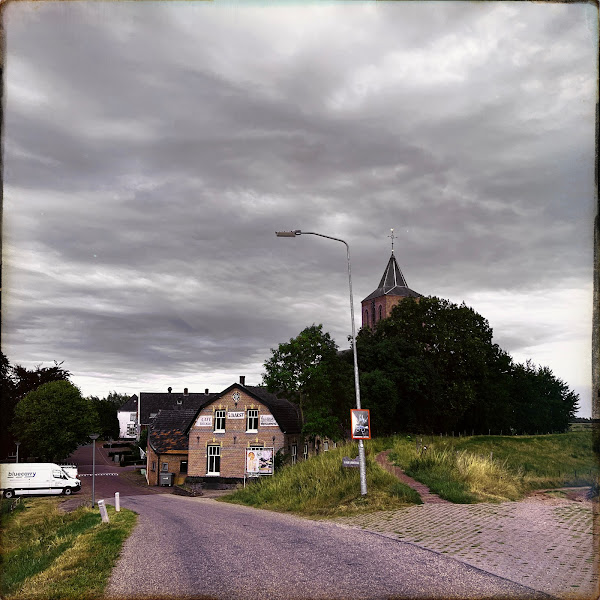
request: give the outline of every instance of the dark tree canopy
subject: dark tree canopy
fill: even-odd
[[[390,317],[379,322],[374,331],[365,328],[359,333],[357,344],[361,374],[361,391],[364,407],[372,409],[373,423],[381,423],[380,434],[403,430],[445,432],[453,430],[486,433],[492,429],[497,431],[529,433],[567,430],[577,406],[577,396],[546,367],[536,369],[529,362],[526,366],[513,364],[511,357],[492,341],[493,332],[486,319],[464,304],[459,305],[434,297],[425,297],[417,301],[408,298],[395,306]]]
[[[370,409],[374,435],[382,435],[403,431],[423,432],[530,433],[562,432],[567,430],[577,408],[578,397],[546,367],[536,367],[529,362],[524,365],[515,364],[509,354],[493,343],[493,332],[486,319],[469,307],[433,297],[423,297],[418,300],[407,298],[394,307],[389,317],[378,322],[374,330],[363,328],[357,337],[357,345],[362,407]],[[265,365],[264,381],[271,391],[279,391],[301,405],[305,422],[304,433],[310,436],[325,435],[337,439],[332,433],[347,429],[348,412],[354,405],[352,352],[338,352],[336,344],[321,326],[312,325],[285,344],[280,344]]]
[[[0,352],[0,384],[1,388],[0,403],[0,408],[2,416],[0,420],[0,458],[6,457],[15,450],[15,439],[12,433],[12,426],[15,409],[19,401],[29,393],[45,383],[56,381],[69,381],[70,372],[62,368],[62,364],[55,361],[53,367],[44,367],[37,365],[32,369],[28,369],[20,365],[11,366],[6,356]]]
[[[98,425],[97,414],[91,402],[83,398],[78,388],[68,381],[56,381],[44,384],[27,394],[16,406],[12,431],[31,455],[42,461],[57,461],[65,459],[81,444],[89,441],[89,434],[97,431]]]
[[[263,382],[271,392],[280,393],[290,400],[298,403],[302,411],[304,422],[303,433],[309,437],[325,436],[335,440],[340,439],[343,433],[342,428],[349,419],[348,392],[353,390],[352,370],[340,357],[337,346],[329,334],[322,331],[322,326],[313,324],[287,343],[281,343],[276,350],[272,350],[272,356],[264,364]]]
[[[118,439],[119,435],[119,423],[117,413],[119,408],[128,400],[130,396],[126,394],[120,394],[115,391],[111,391],[107,397],[101,399],[95,396],[88,397],[98,415],[99,428],[98,432],[103,439]]]

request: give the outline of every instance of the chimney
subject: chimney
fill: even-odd
[[[172,390],[172,387],[168,387],[168,393],[170,394]]]
[[[205,390],[205,395],[208,395],[209,394],[209,390],[207,387]]]
[[[188,395],[188,389],[187,387],[185,388],[184,389],[183,395],[186,396]]]
[[[243,375],[239,377],[239,381],[240,385],[246,386],[245,385],[245,375],[244,377]]]

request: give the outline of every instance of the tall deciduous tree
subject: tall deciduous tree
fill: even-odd
[[[405,415],[416,428],[433,431],[454,428],[467,412],[474,409],[479,384],[486,374],[488,366],[494,355],[495,349],[492,343],[492,331],[487,321],[480,315],[464,304],[459,306],[443,299],[428,296],[417,301],[407,298],[393,308],[390,317],[379,322],[373,332],[362,330],[358,337],[359,365],[363,371],[384,370],[398,391],[398,410],[388,412],[390,424],[398,416]]]
[[[117,439],[119,436],[119,423],[117,414],[118,408],[124,404],[129,399],[129,395],[125,394],[120,394],[115,391],[111,391],[107,397],[101,399],[96,396],[91,396],[88,398],[92,403],[96,411],[98,417],[99,427],[98,433],[105,439]]]
[[[352,381],[347,363],[340,358],[337,346],[329,334],[322,331],[322,326],[313,324],[287,343],[281,343],[276,350],[272,350],[272,356],[264,364],[263,382],[271,392],[280,393],[301,406],[304,423],[303,433],[309,437],[322,436],[338,439],[342,436],[343,426],[349,419],[349,409],[351,405],[352,389],[349,385]]]
[[[489,430],[528,433],[550,431],[566,431],[577,406],[577,396],[546,367],[536,368],[531,364],[515,365],[510,356],[491,340],[493,333],[486,319],[464,304],[460,306],[439,298],[427,297],[419,300],[405,299],[392,310],[390,317],[377,323],[376,330],[364,329],[359,333],[357,344],[361,374],[361,389],[364,407],[372,409],[372,421],[379,424],[382,433],[404,430],[421,431],[474,431],[486,434]]]
[[[81,396],[79,389],[69,381],[55,381],[42,385],[21,399],[15,409],[13,431],[30,454],[43,461],[52,461],[63,460],[77,448],[79,444],[89,441],[88,435],[98,429],[97,415],[91,402]]]
[[[11,366],[6,356],[1,353],[0,362],[0,381],[1,385],[0,406],[2,417],[0,421],[0,457],[5,457],[15,449],[15,438],[12,432],[12,426],[15,409],[18,403],[25,395],[46,383],[53,381],[68,381],[71,373],[62,367],[62,363],[54,362],[53,367],[43,367],[37,364],[32,370],[20,365]]]

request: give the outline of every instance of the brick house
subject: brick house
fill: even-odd
[[[146,476],[149,485],[159,485],[161,472],[174,473],[174,483],[181,483],[187,475],[202,478],[205,485],[235,483],[243,480],[246,470],[246,449],[273,449],[273,457],[279,451],[288,455],[291,463],[295,464],[300,457],[305,459],[315,451],[301,436],[301,417],[299,408],[295,404],[268,392],[263,386],[246,386],[243,375],[238,383],[233,384],[221,393],[211,394],[185,394],[189,400],[186,406],[186,397],[177,398],[177,394],[140,394],[140,397],[152,397],[154,409],[158,412],[149,417]],[[161,399],[166,406],[159,409]],[[173,407],[173,397],[177,401]]]
[[[188,436],[186,431],[197,411],[193,409],[160,409],[148,430],[146,479],[149,485],[160,485],[160,473],[174,473],[174,484],[183,483],[188,471]]]
[[[304,453],[304,446],[301,434],[301,417],[299,408],[295,404],[268,392],[263,386],[246,386],[242,376],[239,383],[235,383],[203,405],[198,411],[188,427],[188,475],[202,477],[205,483],[233,483],[243,479],[246,471],[246,449],[273,448],[274,456],[279,451],[290,455],[292,464],[297,461],[299,446]]]

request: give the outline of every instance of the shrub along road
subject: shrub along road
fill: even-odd
[[[404,597],[423,598],[546,598],[544,594],[426,549],[374,533],[323,521],[316,522],[284,514],[217,502],[210,499],[160,495],[128,496],[121,505],[140,514],[138,525],[124,546],[122,554],[112,574],[106,595],[113,598],[178,597],[244,599],[366,599]]]

